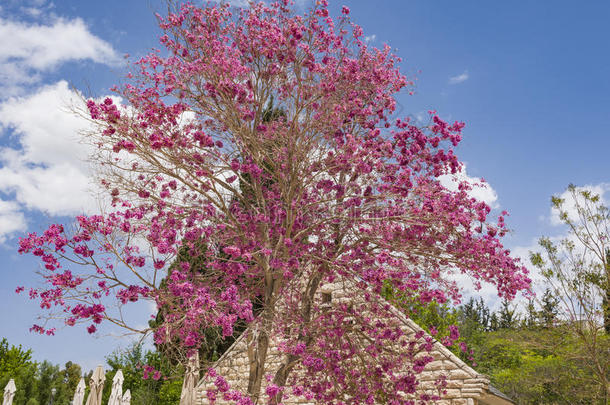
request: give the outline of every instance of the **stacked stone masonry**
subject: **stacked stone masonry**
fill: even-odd
[[[438,405],[509,405],[513,403],[507,399],[493,395],[490,390],[490,383],[487,377],[478,373],[456,356],[452,352],[439,342],[435,342],[431,353],[424,353],[431,356],[435,359],[428,364],[419,376],[420,384],[418,394],[425,393],[437,393],[434,383],[438,378],[444,375],[447,383],[446,388],[441,400],[433,402]],[[225,377],[231,388],[245,392],[247,388],[249,369],[245,332],[218,361],[215,366],[218,373]],[[331,294],[333,303],[354,298],[345,293],[351,287],[345,283],[340,282],[324,286],[319,295]],[[399,310],[395,310],[395,315],[401,319],[404,333],[411,336],[423,330]],[[278,369],[281,363],[282,355],[272,343],[270,347],[266,369],[271,373]],[[207,405],[209,401],[206,394],[207,390],[214,388],[212,381],[205,378],[200,381],[197,387],[198,405]],[[288,401],[284,401],[285,405],[315,405],[304,397],[298,398],[291,397]],[[215,404],[224,405],[224,401],[218,398]],[[264,385],[262,391],[266,391]]]

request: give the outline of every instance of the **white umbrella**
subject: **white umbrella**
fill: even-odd
[[[82,405],[84,399],[86,386],[85,383],[84,378],[81,377],[81,378],[76,388],[76,390],[73,397],[72,404],[75,405]]]
[[[113,378],[112,387],[111,393],[109,398],[108,405],[121,405],[122,398],[123,394],[122,389],[122,385],[124,380],[123,371],[119,369]]]
[[[198,382],[199,378],[199,358],[198,353],[194,353],[196,354],[190,358],[188,362],[185,374],[182,388],[180,401],[179,405],[196,405],[196,391],[195,387]]]
[[[130,405],[131,398],[131,394],[129,389],[127,389],[123,395],[121,402],[121,405]]]
[[[90,383],[90,390],[89,395],[86,402],[86,405],[102,405],[102,394],[104,383],[105,378],[104,371],[100,364],[95,370],[91,378]]]
[[[4,389],[3,401],[2,405],[12,405],[13,400],[16,392],[16,388],[15,383],[13,379],[10,379]]]

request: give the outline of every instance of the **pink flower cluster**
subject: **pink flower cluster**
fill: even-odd
[[[128,83],[115,90],[127,104],[118,107],[112,99],[87,102],[91,118],[99,123],[98,143],[109,174],[102,182],[112,200],[112,211],[103,215],[79,216],[72,232],[54,224],[40,236],[34,232],[20,240],[19,252],[41,258],[48,289],[31,289],[30,298],[41,300],[41,308],[61,310],[69,326],[86,320],[91,334],[104,318],[121,323],[108,304],[126,305],[143,299],[154,301],[159,311],[154,336],[156,343],[178,345],[191,352],[205,342],[205,331],[211,328],[225,337],[233,335],[237,324],[245,323],[258,332],[250,348],[256,366],[266,363],[264,345],[273,337],[280,345],[285,367],[270,378],[265,392],[238,392],[212,369],[207,373],[217,387],[206,394],[211,402],[220,397],[244,405],[265,394],[274,405],[293,395],[331,404],[380,402],[407,405],[418,388],[418,376],[432,358],[420,353],[430,351],[434,341],[421,335],[407,337],[395,312],[379,295],[388,286],[422,303],[460,301],[460,289],[450,275],[459,271],[478,281],[494,283],[501,297],[511,298],[530,287],[526,269],[500,243],[507,230],[503,212],[495,223],[488,220],[492,208],[469,195],[473,185],[463,182],[456,191],[447,190],[438,178],[462,168],[454,149],[462,138],[463,122],[448,123],[431,111],[431,124],[421,127],[407,119],[395,119],[397,93],[413,84],[398,69],[399,60],[388,47],[373,49],[363,40],[361,28],[349,21],[347,6],[335,21],[330,16],[326,0],[319,0],[311,12],[295,16],[288,1],[257,3],[235,12],[226,4],[200,8],[189,3],[160,20],[167,57],[156,51],[136,62]],[[316,299],[324,285],[343,280],[350,285],[348,302],[317,303]],[[452,327],[444,343],[453,344],[460,334]],[[435,395],[421,394],[419,401],[435,400]],[[265,111],[273,95],[276,111]],[[156,377],[156,371],[145,369],[145,375]],[[38,325],[33,330],[49,333]]]

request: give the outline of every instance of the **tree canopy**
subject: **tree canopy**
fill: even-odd
[[[177,343],[188,357],[204,343],[206,330],[217,327],[223,337],[233,336],[236,325],[246,325],[250,369],[246,393],[235,391],[218,375],[213,393],[240,403],[281,402],[294,394],[328,403],[385,401],[406,404],[416,391],[421,362],[414,364],[414,350],[394,351],[392,347],[415,345],[402,331],[380,293],[388,287],[420,303],[459,301],[460,291],[451,274],[465,273],[476,282],[486,281],[496,285],[500,296],[509,299],[530,286],[527,271],[500,243],[506,232],[503,212],[495,222],[488,218],[491,208],[468,193],[475,186],[463,181],[455,192],[443,186],[438,176],[457,173],[462,166],[454,151],[462,136],[463,122],[448,123],[432,111],[429,124],[421,126],[407,118],[396,118],[396,94],[414,85],[399,70],[400,59],[386,46],[379,50],[364,42],[362,29],[350,20],[347,6],[337,18],[330,17],[326,0],[321,0],[302,16],[294,13],[289,2],[255,3],[239,11],[224,4],[178,6],[160,19],[162,52],[153,52],[134,63],[126,83],[113,89],[118,97],[87,101],[87,113],[97,129],[85,136],[98,148],[99,177],[113,203],[109,212],[77,217],[75,227],[57,225],[20,239],[19,251],[41,257],[48,288],[30,290],[30,298],[39,299],[42,307],[61,314],[69,326],[84,322],[91,333],[105,320],[135,331],[122,317],[121,306],[147,299],[166,309],[153,331],[156,344]],[[323,305],[317,297],[327,283],[346,281],[357,305]],[[278,343],[283,357],[278,371],[265,375],[271,339]],[[272,98],[281,113],[270,119],[266,107]],[[35,332],[54,334],[53,326],[34,325]]]
[[[584,362],[593,376],[594,386],[597,384],[606,403],[610,402],[610,233],[610,211],[601,196],[584,187],[569,185],[563,197],[553,196],[551,200],[560,222],[568,227],[568,235],[558,240],[545,237],[539,239],[540,251],[531,253],[531,263],[539,268],[550,290],[549,294],[545,296],[547,307],[553,299],[560,304],[556,311],[549,311],[545,308],[545,317],[551,322],[558,318],[583,349],[581,355],[588,359]]]

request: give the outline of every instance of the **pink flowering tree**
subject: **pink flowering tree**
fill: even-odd
[[[216,383],[207,396],[247,404],[265,401],[277,404],[295,395],[329,403],[410,403],[417,392],[418,376],[431,357],[420,355],[431,347],[431,338],[407,336],[400,327],[400,319],[379,294],[388,286],[422,303],[459,301],[460,289],[450,275],[460,273],[496,285],[500,296],[510,298],[529,287],[527,272],[499,242],[506,231],[503,215],[491,223],[489,206],[469,196],[471,185],[463,183],[453,192],[439,183],[439,176],[458,172],[462,166],[453,150],[461,138],[462,122],[448,123],[432,112],[428,126],[418,126],[408,119],[392,118],[396,108],[395,95],[413,85],[398,69],[399,60],[387,46],[379,50],[364,42],[361,28],[349,21],[347,8],[333,21],[323,0],[304,15],[294,15],[287,1],[253,4],[236,12],[224,4],[202,8],[185,4],[159,20],[165,52],[156,51],[136,62],[126,84],[114,89],[121,100],[87,101],[88,113],[98,130],[88,136],[97,146],[101,181],[113,203],[110,211],[91,216],[79,216],[73,226],[54,225],[42,233],[21,238],[19,251],[41,257],[46,288],[30,290],[30,296],[70,325],[84,323],[91,334],[105,320],[136,331],[121,316],[123,306],[142,300],[154,301],[164,314],[152,332],[157,344],[172,343],[191,353],[204,342],[204,331],[213,327],[230,337],[238,324],[246,326],[249,367],[247,390],[240,392],[209,368],[208,375]],[[329,303],[318,299],[326,284],[344,282],[352,299]],[[282,358],[278,369],[267,368],[271,343],[279,348]],[[270,100],[281,113],[265,117]],[[47,324],[34,326],[39,333],[54,333]],[[446,344],[458,338],[453,331]],[[418,394],[423,401],[435,396]]]

